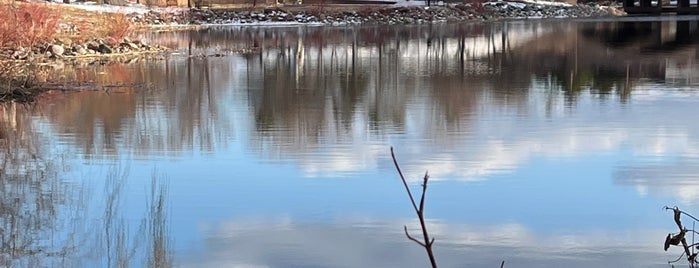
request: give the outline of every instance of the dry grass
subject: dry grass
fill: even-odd
[[[134,30],[135,26],[127,17],[124,13],[100,13],[92,12],[70,7],[63,6],[58,6],[54,7],[59,10],[62,16],[61,21],[67,25],[75,25],[74,31],[67,31],[60,34],[61,36],[69,38],[75,41],[82,41],[93,38],[111,38],[115,40],[121,40],[126,37]]]
[[[92,38],[103,38],[117,42],[123,40],[133,29],[133,25],[124,14],[116,13],[96,13],[59,5],[19,2],[0,2],[0,49],[14,49],[20,47],[30,48],[51,42],[58,38],[79,42]],[[7,100],[28,100],[38,88],[33,73],[28,71],[14,63],[0,61],[0,102]]]
[[[52,41],[58,37],[67,38],[78,42],[93,38],[109,38],[119,41],[127,37],[134,29],[134,25],[125,14],[117,13],[98,13],[65,6],[36,3],[15,2],[10,4],[0,4],[0,48],[17,47],[22,46],[27,47]]]
[[[94,38],[103,38],[108,45],[115,45],[129,35],[134,30],[134,26],[124,13],[104,13],[92,12],[61,5],[39,3],[11,2],[0,0],[0,50],[13,50],[20,47],[29,48],[35,48],[54,41],[58,39],[62,42],[81,42]],[[41,87],[38,83],[36,73],[27,68],[22,68],[12,61],[0,61],[0,102],[9,100],[30,101],[35,94],[40,91]]]
[[[117,13],[110,13],[112,14],[107,14],[101,18],[102,20],[101,25],[105,25],[105,27],[101,28],[95,33],[97,36],[101,36],[110,37],[116,40],[122,40],[127,37],[134,27],[133,23],[127,18],[125,14]]]
[[[33,3],[23,3],[18,5],[6,4],[0,5],[0,47],[21,46],[33,46],[39,43],[50,41],[54,38],[57,32],[59,20],[59,14],[57,10],[50,8],[47,4]]]

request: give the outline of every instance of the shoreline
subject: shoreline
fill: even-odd
[[[176,31],[222,27],[297,27],[301,26],[322,27],[351,27],[365,25],[420,25],[450,23],[482,23],[511,20],[554,20],[620,18],[621,13],[614,7],[586,4],[572,5],[554,2],[549,3],[516,1],[491,1],[480,4],[451,4],[440,6],[411,5],[407,6],[385,6],[360,9],[357,5],[351,7],[323,6],[296,6],[289,8],[259,8],[254,10],[248,9],[177,9],[173,10],[161,9],[142,9],[138,12],[128,9],[132,12],[124,15],[141,31]],[[51,89],[44,84],[32,80],[32,70],[58,62],[64,64],[103,64],[129,61],[142,58],[157,58],[173,51],[165,47],[149,44],[142,40],[132,40],[125,38],[118,40],[110,37],[94,38],[80,42],[66,38],[55,37],[55,40],[27,47],[12,47],[0,49],[0,69],[3,69],[1,80],[4,86],[0,90],[0,102],[12,101],[29,102],[42,93]],[[97,17],[102,14],[99,8],[113,9],[116,7],[102,5],[87,12]],[[50,4],[51,9],[61,10],[62,4]],[[66,8],[74,8],[79,5],[68,4]]]
[[[455,4],[449,4],[438,6],[413,5],[407,6],[375,6],[363,8],[345,5],[341,7],[313,5],[293,8],[281,7],[246,9],[190,9],[185,11],[165,12],[160,12],[153,10],[143,13],[134,13],[128,14],[132,21],[146,28],[176,28],[185,26],[206,25],[207,27],[223,25],[234,26],[318,25],[327,26],[345,26],[366,25],[423,24],[453,22],[481,22],[511,20],[546,19],[564,19],[618,17],[627,15],[616,5],[581,4],[573,5],[556,2],[543,3],[512,0],[513,1],[489,1],[481,3]]]
[[[255,9],[181,9],[130,7],[122,10],[120,6],[100,5],[48,4],[52,8],[59,8],[81,9],[95,16],[101,16],[102,12],[113,12],[122,13],[133,25],[130,35],[136,32],[192,30],[219,27],[295,27],[302,26],[325,27],[350,27],[364,25],[412,25],[469,22],[483,23],[501,21],[534,20],[576,20],[583,19],[596,20],[619,20],[626,15],[614,5],[582,4],[573,5],[560,2],[509,0],[495,0],[474,4],[447,4],[439,6],[411,5],[396,6],[392,5],[371,6],[363,8],[359,5],[343,5],[272,7],[259,7]],[[167,53],[169,48],[148,44],[143,40],[131,40],[126,36],[119,38],[97,36],[83,41],[71,40],[79,35],[71,37],[56,37],[52,41],[26,46],[0,48],[0,62],[9,61],[42,62],[60,60],[69,62],[82,59],[111,58],[116,54],[134,56],[142,54]],[[70,22],[61,22],[64,28],[75,28]]]

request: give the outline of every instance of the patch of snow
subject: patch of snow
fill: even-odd
[[[244,23],[240,22],[215,23],[211,23],[192,25],[180,25],[182,24],[174,25],[167,24],[163,25],[153,25],[150,27],[157,28],[174,28],[181,27],[185,28],[190,27],[200,27],[204,28],[211,27],[247,27],[251,26],[262,27],[278,27],[301,26],[299,25],[308,26],[321,26],[330,25],[320,22],[301,22],[293,21],[275,22],[265,21],[263,22],[248,22]]]
[[[569,7],[573,6],[573,5],[568,3],[562,2],[547,1],[541,0],[521,0],[521,2],[532,4],[536,4],[550,6]]]
[[[508,1],[504,1],[498,0],[496,1],[492,1],[484,3],[484,5],[502,5],[507,6],[507,5],[515,7],[520,9],[529,4],[536,5],[546,6],[565,7],[570,7],[574,5],[562,2],[558,2],[539,0],[526,0]]]
[[[426,1],[427,0],[399,0],[393,5],[391,6],[396,7],[407,7],[416,6],[423,7],[427,6]],[[431,1],[432,5],[435,6],[439,6],[444,5],[444,2],[440,1]]]
[[[188,10],[187,8],[167,7],[148,7],[142,4],[130,3],[126,6],[111,5],[105,4],[98,4],[94,2],[77,2],[73,1],[69,4],[65,4],[60,1],[51,3],[51,4],[74,8],[95,12],[115,13],[132,14],[130,13],[144,14],[150,11],[154,11],[164,13],[176,13]]]
[[[150,10],[143,5],[132,4],[135,6],[120,6],[103,4],[101,5],[91,2],[85,2],[81,3],[73,2],[75,3],[67,4],[57,3],[56,5],[80,9],[93,12],[119,13],[137,13],[141,14],[146,13]]]
[[[524,9],[527,5],[523,3],[515,2],[508,2],[508,5],[518,9]]]

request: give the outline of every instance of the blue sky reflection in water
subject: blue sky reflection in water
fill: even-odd
[[[423,267],[429,263],[419,247],[405,238],[401,225],[419,228],[390,159],[389,146],[394,146],[401,165],[416,190],[426,169],[431,175],[427,212],[439,263],[444,267],[497,267],[503,259],[509,267],[658,267],[678,255],[662,252],[663,237],[676,228],[662,205],[678,205],[692,211],[698,202],[699,128],[692,118],[699,110],[697,45],[685,38],[691,22],[616,23],[528,22],[509,23],[353,28],[314,27],[226,28],[159,34],[156,38],[181,51],[165,60],[76,68],[75,73],[92,73],[100,83],[133,82],[150,85],[116,92],[82,92],[51,95],[25,113],[50,154],[62,154],[71,164],[65,180],[85,188],[93,203],[104,204],[103,176],[112,165],[128,170],[120,208],[129,226],[137,226],[142,215],[153,171],[166,177],[170,236],[176,266],[238,267]],[[205,58],[197,56],[253,46],[260,48],[258,53]],[[99,206],[84,215],[86,222],[103,222]]]

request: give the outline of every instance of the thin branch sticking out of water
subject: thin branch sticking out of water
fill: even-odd
[[[437,267],[436,261],[432,250],[432,246],[435,240],[433,237],[431,240],[427,231],[424,216],[424,207],[425,195],[427,188],[429,177],[428,173],[426,171],[423,180],[422,189],[422,193],[419,205],[419,208],[414,198],[406,180],[401,170],[394,153],[393,147],[391,147],[391,155],[395,166],[398,172],[407,192],[413,207],[419,219],[423,236],[423,242],[417,239],[410,235],[408,231],[407,226],[404,226],[404,230],[406,235],[408,239],[420,245],[425,249],[430,260],[431,266],[435,268]]]

